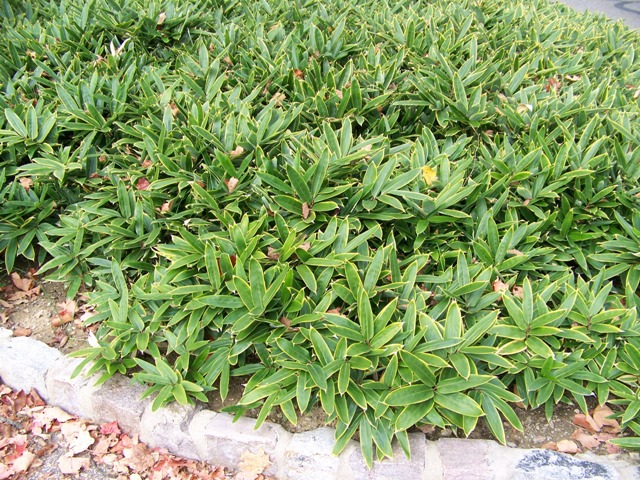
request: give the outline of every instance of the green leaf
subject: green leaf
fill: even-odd
[[[463,329],[462,316],[459,308],[456,302],[452,302],[449,307],[446,318],[445,322],[444,339],[452,339],[461,337]]]
[[[211,296],[197,297],[198,302],[208,306],[221,308],[234,309],[240,308],[244,306],[243,301],[239,297],[235,297],[230,295],[209,295]]]
[[[421,384],[417,384],[415,385],[410,385],[402,387],[391,392],[384,398],[384,403],[390,406],[405,406],[424,402],[434,397],[434,388],[427,385]]]
[[[18,116],[15,112],[8,108],[5,108],[4,112],[7,120],[15,132],[19,135],[24,138],[28,138],[27,130],[22,120]]]
[[[396,430],[406,430],[415,425],[420,421],[432,410],[434,403],[432,399],[420,403],[408,405],[404,408],[396,418],[395,426]]]
[[[483,415],[483,412],[480,406],[472,399],[468,396],[462,393],[442,394],[436,392],[434,397],[435,403],[445,408],[461,415],[475,417],[479,417]]]
[[[287,164],[286,168],[289,179],[294,190],[302,202],[304,202],[310,205],[313,203],[313,197],[308,187],[307,182],[304,178],[295,168],[288,164]]]

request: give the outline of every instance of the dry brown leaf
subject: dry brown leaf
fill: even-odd
[[[620,426],[618,421],[612,418],[606,418],[615,414],[606,404],[604,405],[596,407],[593,412],[593,418],[596,423],[601,426],[606,426],[611,427],[612,431],[611,433],[620,432]]]
[[[225,180],[225,182],[229,194],[233,192],[236,188],[238,184],[239,180],[235,177],[231,177],[229,180]]]
[[[576,429],[570,437],[580,443],[584,448],[588,449],[592,449],[596,448],[600,445],[600,441],[598,439],[595,435],[591,435],[587,433],[581,429]]]
[[[32,289],[34,283],[32,279],[27,277],[21,278],[19,274],[14,271],[11,275],[11,280],[15,287],[22,291],[26,292]]]
[[[8,445],[26,445],[28,441],[28,436],[23,434],[19,434],[8,438],[0,438],[0,450]]]
[[[570,440],[562,440],[558,442],[557,443],[557,448],[559,452],[566,453],[571,453],[571,454],[580,452],[579,451],[579,449],[576,443]]]
[[[556,442],[547,442],[540,447],[543,449],[551,450],[555,451],[558,451],[558,447]]]
[[[136,188],[139,190],[146,190],[150,187],[150,183],[148,179],[145,177],[139,178],[136,184]]]
[[[244,152],[245,151],[243,147],[241,146],[237,146],[235,149],[230,152],[230,156],[232,160],[233,159],[242,155]]]
[[[600,431],[601,427],[590,415],[586,415],[582,413],[575,414],[575,416],[572,423],[583,428],[589,432],[594,433]]]
[[[115,442],[112,436],[100,436],[97,441],[91,452],[95,457],[100,457],[108,453],[109,449]]]
[[[512,292],[513,296],[514,296],[521,299],[523,298],[523,294],[524,292],[522,287],[515,286],[517,287],[513,287]]]
[[[19,457],[15,458],[12,463],[11,468],[13,472],[17,474],[22,473],[27,471],[33,462],[36,457],[36,455],[26,450],[21,453]]]
[[[436,428],[434,425],[426,424],[419,427],[418,428],[419,430],[428,435],[434,432],[435,432]]]
[[[104,435],[109,435],[113,434],[115,435],[119,435],[122,433],[118,425],[118,421],[112,421],[114,422],[107,423],[100,425],[100,433]]]
[[[609,442],[606,442],[605,445],[606,450],[608,454],[617,454],[621,452],[621,448],[618,446]]]
[[[302,70],[298,69],[294,69],[293,72],[294,76],[298,78],[299,79],[304,79],[304,74]]]
[[[86,451],[89,447],[95,443],[95,441],[88,431],[85,430],[78,433],[78,434],[69,444],[70,451],[74,454],[78,454]]]
[[[27,337],[31,335],[33,331],[29,328],[21,327],[17,327],[14,331],[13,333],[15,337]]]
[[[58,310],[60,314],[67,313],[71,315],[73,317],[78,310],[78,308],[77,304],[74,300],[70,299],[58,304],[57,303]]]
[[[142,443],[137,443],[128,448],[123,449],[122,454],[124,458],[117,462],[120,466],[124,466],[135,472],[136,471],[140,472],[152,468],[155,463],[154,459],[146,445]]]
[[[143,168],[147,168],[151,166],[152,166],[153,162],[149,159],[145,159],[141,164],[142,169]]]
[[[165,12],[161,12],[158,17],[157,24],[157,26],[160,26],[165,22],[166,18],[166,14]]]
[[[253,480],[267,468],[271,463],[268,455],[261,448],[258,453],[254,454],[249,451],[244,451],[241,455],[241,460],[239,464],[240,472],[235,476],[235,480]]]
[[[58,467],[61,473],[65,475],[77,475],[82,469],[86,470],[90,468],[91,464],[89,458],[79,457],[61,456],[58,462]]]
[[[38,411],[32,411],[36,409],[31,409],[31,414],[34,424],[43,427],[45,431],[49,430],[54,422],[64,423],[76,418],[58,407],[51,406],[47,406]]]
[[[19,180],[19,182],[24,189],[28,192],[33,185],[33,182],[31,178],[27,177],[21,177]]]
[[[163,203],[160,210],[163,213],[165,213],[170,211],[172,205],[172,201],[167,201]]]
[[[302,216],[305,220],[309,217],[311,210],[308,204],[306,202],[302,204]]]

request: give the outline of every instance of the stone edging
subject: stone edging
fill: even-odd
[[[59,351],[31,338],[11,337],[11,331],[0,329],[0,377],[4,383],[15,389],[29,390],[34,387],[43,399],[76,415],[100,423],[117,420],[121,428],[152,447],[164,448],[176,455],[204,461],[216,466],[237,467],[242,453],[248,450],[256,453],[261,447],[270,457],[272,465],[264,472],[281,480],[362,480],[367,479],[456,480],[508,480],[640,479],[640,462],[629,455],[596,456],[592,454],[570,456],[547,450],[527,450],[504,447],[493,441],[457,439],[453,438],[428,441],[422,433],[410,434],[412,457],[408,460],[396,445],[394,459],[376,462],[372,470],[367,470],[356,442],[351,441],[341,455],[333,456],[334,429],[322,428],[307,432],[291,434],[278,425],[266,422],[256,431],[254,419],[242,418],[233,424],[231,415],[191,406],[185,407],[175,404],[152,412],[150,399],[139,399],[144,387],[133,384],[123,376],[115,376],[100,387],[93,386],[94,380],[80,377],[69,379],[80,360],[63,356]]]

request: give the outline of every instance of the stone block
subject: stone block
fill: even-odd
[[[359,448],[355,449],[349,456],[349,463],[354,479],[359,480],[363,479],[380,480],[395,480],[399,478],[414,479],[422,479],[425,472],[426,446],[426,438],[424,434],[420,433],[411,433],[409,437],[411,453],[411,459],[407,458],[399,444],[394,441],[393,448],[393,457],[379,461],[375,461],[372,468],[368,469]]]
[[[59,351],[29,337],[13,337],[0,341],[0,377],[5,384],[16,390],[22,390],[28,393],[33,387],[44,400],[49,400],[45,378],[47,371],[52,363],[61,357]]]
[[[139,439],[151,447],[163,448],[176,455],[192,459],[200,460],[196,446],[191,437],[189,427],[197,410],[194,406],[183,406],[174,402],[153,412],[151,405],[147,405],[141,417]]]
[[[116,421],[122,430],[132,435],[139,435],[141,431],[141,418],[146,408],[153,401],[149,398],[141,399],[141,396],[146,389],[143,385],[133,383],[132,380],[120,375],[116,375],[104,383],[99,390],[87,392],[92,386],[81,388],[81,395],[89,394],[91,400],[93,414],[92,418],[95,422],[102,423]]]
[[[621,478],[615,469],[601,463],[582,459],[550,450],[533,450],[525,453],[517,464],[515,474],[510,477],[516,480],[544,480],[552,478],[556,480],[616,480]]]
[[[94,412],[92,402],[92,396],[100,387],[95,385],[99,376],[86,377],[83,373],[72,379],[72,374],[82,360],[62,356],[55,361],[52,362],[46,376],[46,384],[50,403],[59,407],[72,414],[86,418],[94,419]]]
[[[285,477],[289,480],[329,480],[334,479],[349,480],[353,478],[348,468],[339,475],[341,464],[341,458],[332,454],[335,433],[333,429],[325,427],[310,431],[294,434],[288,446],[284,451],[285,471]],[[352,448],[345,451],[343,455],[353,450]],[[356,442],[351,442],[354,448]]]
[[[10,338],[14,335],[13,334],[12,330],[0,327],[0,341],[2,341]]]
[[[259,429],[255,430],[255,420],[244,417],[233,423],[233,416],[225,413],[217,413],[205,410],[196,414],[192,419],[189,429],[200,458],[213,465],[221,465],[233,469],[237,468],[243,452],[248,451],[255,454],[262,450],[269,455],[273,465],[265,470],[264,474],[282,477],[282,453],[288,444],[292,435],[280,426],[266,421]]]
[[[458,439],[456,438],[440,438],[437,443],[437,448],[441,459],[443,476],[446,480],[493,480],[494,476],[490,455],[496,442],[482,440]]]

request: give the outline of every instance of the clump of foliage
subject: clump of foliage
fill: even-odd
[[[640,268],[640,80],[639,37],[620,24],[576,14],[542,0],[411,1],[347,0],[333,2],[220,0],[216,1],[66,0],[59,2],[3,1],[0,82],[1,250],[10,271],[17,256],[41,260],[41,271],[70,284],[70,295],[87,286],[99,311],[98,346],[81,352],[106,379],[120,371],[148,384],[156,407],[174,400],[185,404],[215,390],[225,398],[231,376],[251,375],[235,414],[259,407],[258,425],[277,407],[291,422],[318,402],[336,426],[336,453],[358,432],[366,462],[391,455],[393,438],[409,453],[407,429],[422,424],[449,426],[469,434],[483,416],[497,439],[505,443],[503,419],[519,430],[522,426],[511,405],[519,401],[552,415],[555,403],[572,399],[586,412],[586,396],[619,404],[621,425],[640,434],[640,327],[638,323]]]

